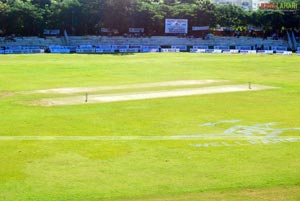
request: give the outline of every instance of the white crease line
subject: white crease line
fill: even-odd
[[[104,91],[111,90],[132,89],[144,88],[161,87],[168,87],[183,86],[202,85],[216,83],[223,82],[227,82],[227,80],[181,80],[177,81],[173,81],[161,82],[151,83],[133,84],[129,85],[111,86],[88,87],[68,88],[58,88],[54,89],[38,90],[27,93],[50,93],[65,94],[80,93],[85,92],[89,92]]]
[[[156,141],[179,140],[275,140],[292,141],[296,140],[300,142],[300,137],[294,136],[289,136],[272,138],[264,136],[241,136],[231,135],[233,136],[223,135],[208,134],[206,135],[189,135],[167,136],[0,136],[0,141]]]

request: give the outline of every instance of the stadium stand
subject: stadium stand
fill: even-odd
[[[195,53],[205,53],[209,51],[209,47],[207,46],[193,46],[190,50],[190,52]]]
[[[300,55],[300,47],[297,47],[297,52],[296,50],[297,55]]]
[[[292,55],[294,53],[291,51],[285,51],[281,54],[286,55]]]
[[[180,49],[178,48],[163,48],[162,47],[161,52],[171,52],[175,53],[180,52]]]
[[[220,54],[218,53],[223,53],[223,50],[219,49],[213,49],[211,53],[210,51],[209,53]]]
[[[292,51],[286,51],[289,49],[287,47],[281,46],[272,46],[271,48],[274,52],[274,53],[278,54],[291,55],[292,53]]]
[[[115,51],[114,47],[113,49],[111,45],[96,45],[95,48],[95,53],[114,53]]]
[[[271,54],[275,53],[282,54],[287,54],[288,41],[282,39],[274,40],[270,37],[265,39],[261,38],[249,37],[243,36],[239,37],[219,36],[215,36],[210,39],[170,36],[135,37],[134,38],[121,36],[69,36],[67,41],[64,37],[48,36],[44,38],[36,37],[15,37],[13,41],[5,41],[4,38],[0,38],[0,47],[9,47],[0,49],[0,54],[23,53],[39,53],[44,49],[51,53],[113,53],[117,52],[126,53],[149,52],[170,52],[187,51],[194,53],[229,53],[233,54],[240,53],[248,54],[250,53]],[[12,51],[13,46],[19,46]],[[40,47],[38,51],[36,47]],[[20,48],[21,46],[27,48]],[[35,47],[31,49],[28,47]],[[5,49],[11,49],[8,51]]]
[[[142,45],[129,45],[129,48],[138,48],[140,51],[142,49]]]
[[[127,49],[129,49],[129,45],[112,45],[112,47],[116,52],[127,53],[129,51],[131,51]]]
[[[21,46],[42,46],[46,47],[52,45],[65,45],[64,40],[64,38],[58,37],[53,37],[54,36],[50,37],[43,38],[37,37],[14,37],[15,41],[5,41],[4,38],[0,39],[0,46],[16,46],[14,45]]]
[[[70,45],[77,45],[75,46],[82,45],[90,44],[113,45],[126,45],[130,44],[151,45],[159,45],[157,46],[166,45],[170,45],[170,46],[174,45],[183,44],[187,46],[198,46],[202,45],[209,46],[252,46],[256,45],[261,46],[261,45],[268,46],[288,46],[287,41],[283,40],[274,40],[270,37],[265,40],[261,38],[245,37],[242,36],[238,38],[236,37],[225,37],[221,36],[219,37],[215,36],[214,38],[206,40],[199,38],[180,38],[176,36],[153,36],[150,38],[146,37],[138,38],[128,38],[120,36],[111,37],[105,36],[69,36]]]
[[[230,51],[230,47],[228,46],[214,46],[213,52],[211,53],[224,53],[222,52],[226,53],[229,53]]]
[[[95,53],[95,48],[91,45],[79,45],[76,49],[76,53]]]
[[[283,46],[272,46],[271,49],[275,52],[280,52],[287,51],[287,47]]]
[[[230,47],[228,46],[214,46],[214,49],[217,50],[222,50],[222,51],[226,50],[230,50]]]
[[[225,50],[225,53],[223,50],[223,54],[224,53],[236,54],[240,53],[239,50],[235,49],[230,49],[228,53],[228,50]]]
[[[236,46],[236,49],[241,51],[242,50],[246,50],[247,51],[252,50],[251,46]]]
[[[186,52],[187,50],[187,46],[185,45],[172,45],[171,48],[174,49],[178,49],[182,52]]]
[[[37,46],[5,46],[4,50],[4,54],[31,54],[40,53],[44,53],[44,49]]]
[[[140,52],[140,49],[138,48],[123,48],[119,49],[119,52],[122,53],[136,53]]]
[[[236,46],[236,49],[239,50],[239,53],[244,54],[254,54],[258,53],[256,51],[256,47],[255,50],[254,49],[253,51],[251,46]]]
[[[160,46],[154,46],[156,45],[152,46],[147,45],[145,46],[146,45],[142,46],[141,51],[142,52],[144,53],[149,52],[159,52],[160,50]]]
[[[252,46],[256,44],[258,45],[271,46],[288,46],[287,41],[283,40],[273,40],[270,37],[265,40],[261,38],[246,37],[242,37],[242,36],[238,38],[234,37],[214,37],[213,39],[205,40],[198,38],[179,38],[175,36],[153,36],[150,38],[127,38],[120,36],[113,37],[103,36],[69,36],[69,44],[66,44],[64,37],[48,37],[44,38],[34,37],[15,37],[16,42],[10,41],[4,41],[4,39],[0,40],[0,45],[3,46],[7,45],[7,46],[16,44],[21,45],[41,45],[45,46],[54,45],[68,45],[75,46],[91,44],[96,45],[125,45],[129,44],[152,45],[174,45],[183,44],[189,46],[203,45],[212,46],[216,45],[221,46],[225,45],[228,46]]]
[[[56,53],[60,54],[65,53],[70,53],[71,51],[70,47],[57,45],[52,45],[48,47],[49,52],[52,53]]]
[[[140,48],[140,46],[136,46],[124,45],[114,45],[112,46],[117,52],[124,53],[135,53],[139,52]]]
[[[268,55],[273,54],[274,54],[274,51],[272,50],[258,50],[257,53],[264,54],[270,54]]]

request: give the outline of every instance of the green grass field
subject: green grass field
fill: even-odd
[[[153,200],[157,201],[176,200],[300,200],[300,91],[300,57],[294,56],[272,55],[205,55],[182,53],[178,54],[84,55],[0,55],[0,201],[88,201],[113,200],[128,201]],[[103,86],[110,86],[183,80],[228,80],[230,84],[245,84],[249,82],[278,88],[262,91],[242,92],[132,101],[52,107],[33,106],[28,103],[44,98],[59,97],[63,94],[29,94],[29,91],[56,88]],[[224,134],[236,125],[239,129],[232,137],[205,138],[201,139],[157,140],[19,140],[18,136],[117,136],[153,136],[206,135]],[[142,89],[144,91],[173,89],[174,86]],[[249,130],[258,138],[252,139],[243,138]],[[111,90],[104,93],[117,93],[140,90]],[[281,131],[277,138],[266,138],[274,131]],[[214,126],[203,126],[209,122],[220,122]],[[5,136],[17,138],[5,140]],[[233,124],[225,121],[236,120]],[[85,96],[82,92],[75,95]]]

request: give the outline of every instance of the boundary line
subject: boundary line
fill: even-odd
[[[300,142],[300,136],[290,136],[278,137],[254,136],[246,136],[226,135],[222,135],[209,134],[205,135],[189,135],[167,136],[0,136],[0,141],[170,141],[175,140],[173,141],[188,140],[242,140],[240,141],[249,140],[263,140],[289,142]]]

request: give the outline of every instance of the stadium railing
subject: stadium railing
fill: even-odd
[[[273,54],[274,54],[274,51],[269,49],[271,48],[268,46],[263,46],[263,48],[259,49],[256,51],[258,55],[259,54],[270,54],[268,55]]]
[[[76,49],[76,53],[95,53],[95,48],[91,45],[79,45]]]
[[[219,49],[213,49],[212,52],[209,53],[218,54],[223,53],[223,50]]]
[[[162,52],[176,53],[179,53],[180,51],[180,49],[178,48],[162,48],[161,51]]]
[[[228,46],[214,46],[213,49],[212,53],[218,54],[219,53],[223,53],[225,50],[225,52],[229,52],[230,51],[230,47]]]
[[[112,48],[116,50],[124,49],[128,49],[129,47],[129,45],[112,45]]]
[[[252,50],[252,47],[250,46],[236,46],[236,49],[239,50],[239,53],[244,54],[256,54],[257,53],[256,50]]]
[[[71,51],[70,47],[66,46],[62,46],[56,45],[58,46],[49,46],[48,48],[50,53],[54,53],[61,54],[71,53]]]
[[[191,54],[192,53],[208,53],[209,49],[209,47],[207,46],[196,45],[194,46],[190,49]]]
[[[160,50],[160,46],[154,46],[156,45],[152,46],[154,45],[150,46],[152,45],[148,46],[144,46],[146,45],[142,46],[141,51],[141,52],[145,53],[150,52],[159,52]]]
[[[187,45],[172,45],[171,48],[174,49],[178,49],[182,52],[186,52],[187,50]]]
[[[223,50],[223,53],[234,54],[239,54],[239,50],[235,49],[231,49],[229,50]]]
[[[292,55],[294,53],[291,51],[285,51],[281,53],[277,53],[279,54],[286,55]]]
[[[141,50],[143,46],[141,45],[129,45],[129,48],[136,48],[140,50],[140,48]]]
[[[288,51],[288,48],[284,46],[272,46],[271,49],[277,54],[291,55],[292,53],[292,51]]]
[[[95,48],[95,52],[98,53],[114,53],[115,51],[115,49],[111,47],[113,46],[111,45],[96,45]]]
[[[143,45],[127,45],[124,47],[119,47],[119,52],[124,53],[136,53],[141,52],[142,46]]]
[[[230,50],[230,47],[228,46],[214,46],[214,50]]]
[[[136,53],[140,52],[140,49],[138,48],[126,48],[122,49],[123,48],[119,49],[119,52],[122,53]]]
[[[31,54],[44,53],[44,48],[39,47],[35,46],[5,46],[4,50],[4,54]]]
[[[257,53],[260,54],[274,54],[274,51],[272,50],[257,50]]]

